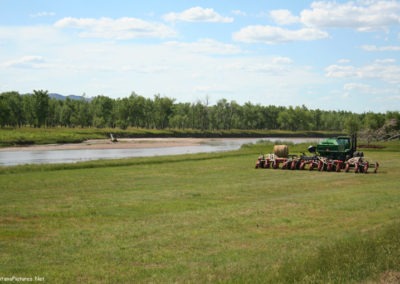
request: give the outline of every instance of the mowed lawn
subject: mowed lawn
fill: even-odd
[[[287,283],[302,282],[307,283],[377,281],[386,275],[397,277],[400,269],[400,148],[398,143],[389,149],[365,151],[367,156],[382,163],[378,174],[362,174],[327,172],[254,169],[254,163],[261,150],[266,153],[272,149],[272,145],[248,147],[237,152],[125,160],[122,167],[115,162],[97,167],[53,170],[50,166],[0,172],[0,277],[43,277],[47,283],[135,283],[208,282]]]

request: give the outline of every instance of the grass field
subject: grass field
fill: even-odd
[[[0,277],[42,277],[48,283],[188,283],[221,282],[238,283],[375,283],[386,277],[397,279],[400,272],[400,142],[393,142],[382,149],[364,150],[366,156],[381,163],[380,173],[376,174],[365,174],[254,169],[255,160],[260,152],[269,152],[273,146],[262,144],[247,146],[236,152],[169,157],[144,158],[65,165],[28,166],[0,168]],[[306,145],[291,146],[292,151],[303,149]]]

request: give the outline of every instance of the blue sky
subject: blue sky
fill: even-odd
[[[184,1],[94,1],[0,0],[0,92],[13,91],[24,93],[42,89],[66,95],[71,94],[93,96],[104,95],[114,98],[128,97],[132,92],[150,98],[157,94],[173,98],[178,102],[208,101],[211,105],[223,98],[243,104],[248,101],[254,104],[292,106],[304,105],[312,109],[386,112],[400,110],[400,1],[381,0],[329,1],[254,1],[250,0]]]

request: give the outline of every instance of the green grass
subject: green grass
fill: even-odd
[[[245,147],[238,151],[225,153],[102,161],[67,165],[23,166],[0,169],[0,276],[43,277],[49,283],[169,283],[173,282],[196,283],[212,282],[245,283],[354,283],[365,281],[377,281],[386,271],[400,271],[400,191],[399,184],[400,162],[400,144],[392,141],[385,149],[364,150],[366,156],[381,163],[380,173],[366,174],[253,169],[258,153],[271,151],[272,145],[259,144]],[[305,145],[290,145],[292,152],[301,151]]]

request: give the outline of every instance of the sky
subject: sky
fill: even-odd
[[[253,104],[287,106],[305,106],[310,109],[342,110],[360,113],[369,112],[400,111],[400,1],[382,0],[331,1],[201,0],[137,1],[67,0],[0,0],[0,92],[16,91],[22,94],[40,90],[67,95],[84,95],[88,97],[103,95],[113,98],[129,97],[132,93],[151,98],[158,94],[182,102],[215,104],[222,98],[242,104],[249,102]]]

